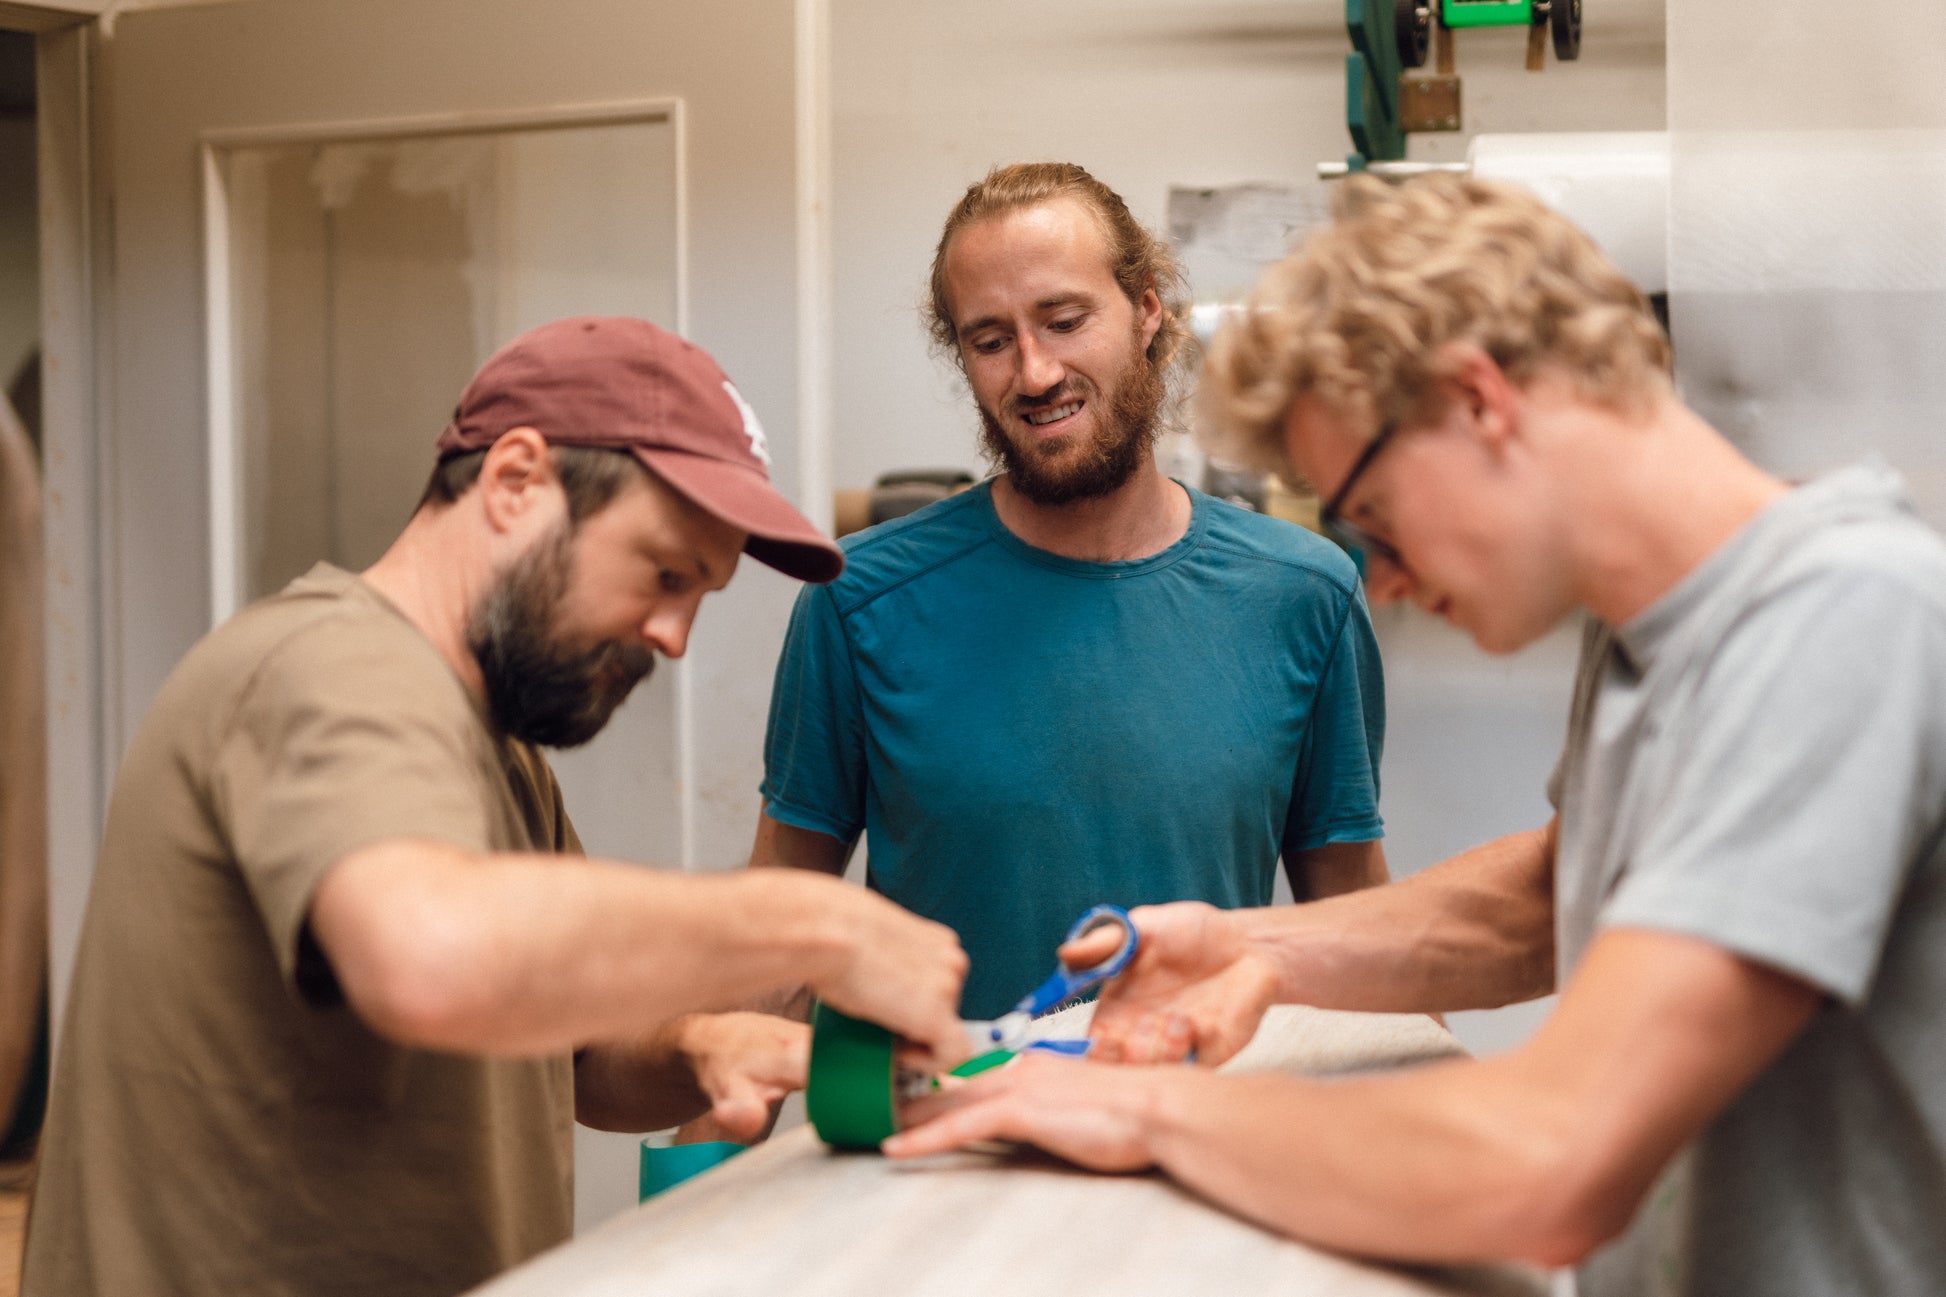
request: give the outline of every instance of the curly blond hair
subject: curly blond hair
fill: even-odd
[[[1145,354],[1156,372],[1162,373],[1182,354],[1187,336],[1185,278],[1172,248],[1135,220],[1121,197],[1077,164],[1058,162],[1036,162],[998,166],[968,188],[949,215],[936,247],[923,314],[934,346],[964,368],[946,289],[945,263],[951,241],[963,228],[987,219],[1066,198],[1077,200],[1099,223],[1109,244],[1110,268],[1124,296],[1138,307],[1145,292],[1154,289],[1163,307],[1162,321]]]
[[[1210,453],[1297,481],[1284,448],[1284,424],[1299,398],[1314,396],[1334,415],[1374,432],[1384,419],[1431,420],[1441,414],[1436,352],[1447,343],[1468,342],[1486,351],[1516,385],[1524,385],[1545,367],[1563,372],[1583,399],[1626,413],[1643,410],[1670,385],[1671,348],[1645,297],[1579,229],[1523,188],[1437,173],[1394,185],[1366,176],[1345,180],[1333,223],[1316,231],[1262,277],[1244,308],[1219,331],[1210,348],[1199,392],[1199,429]]]

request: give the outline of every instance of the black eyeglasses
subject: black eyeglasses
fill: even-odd
[[[1320,526],[1324,533],[1345,547],[1362,553],[1368,559],[1376,557],[1398,567],[1405,566],[1399,552],[1390,544],[1344,518],[1341,513],[1341,507],[1360,477],[1399,428],[1398,418],[1387,418],[1356,459],[1346,477],[1320,511]]]

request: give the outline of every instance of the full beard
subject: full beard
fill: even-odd
[[[981,446],[989,461],[1005,472],[1014,489],[1031,502],[1042,505],[1061,505],[1108,495],[1132,478],[1154,440],[1167,387],[1159,370],[1140,354],[1108,396],[1105,410],[1098,413],[1095,429],[1077,454],[1069,436],[1048,444],[1016,442],[983,404],[979,409],[982,426]],[[1023,411],[1049,408],[1087,394],[1064,383],[1054,393],[1016,406]]]
[[[643,645],[606,642],[584,650],[565,643],[555,634],[559,608],[571,571],[571,529],[566,524],[521,557],[497,579],[468,616],[467,643],[482,671],[489,715],[500,730],[516,738],[542,746],[569,748],[584,744],[598,734],[635,686],[652,673],[655,656]]]

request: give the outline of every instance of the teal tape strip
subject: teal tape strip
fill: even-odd
[[[654,1147],[644,1140],[640,1149],[638,1201],[644,1201],[722,1163],[745,1150],[744,1145],[728,1141],[713,1141]]]

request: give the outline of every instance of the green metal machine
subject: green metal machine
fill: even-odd
[[[1407,133],[1417,130],[1456,130],[1460,128],[1459,79],[1451,67],[1451,32],[1467,28],[1516,27],[1528,30],[1527,67],[1539,71],[1549,36],[1557,58],[1566,61],[1579,57],[1582,0],[1347,0],[1347,25],[1354,49],[1347,56],[1347,124],[1355,150],[1346,160],[1349,170],[1363,170],[1368,163],[1404,159]],[[1436,42],[1440,51],[1440,77],[1408,78],[1405,71],[1423,67]]]

